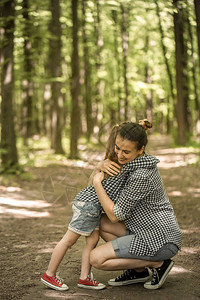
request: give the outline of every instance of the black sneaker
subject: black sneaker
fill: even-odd
[[[117,277],[109,280],[108,283],[111,286],[119,286],[132,284],[142,282],[146,282],[150,277],[148,269],[146,268],[144,271],[140,272],[136,272],[134,269],[126,270],[124,273]]]
[[[174,264],[174,263],[175,262],[170,259],[166,260],[165,260],[163,264],[160,268],[152,268],[152,280],[148,282],[145,283],[144,286],[147,289],[157,289],[161,287],[162,286]]]

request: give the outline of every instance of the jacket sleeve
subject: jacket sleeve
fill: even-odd
[[[113,211],[117,219],[120,221],[127,219],[133,213],[136,206],[139,201],[142,201],[151,193],[152,189],[148,176],[144,176],[146,175],[144,174],[140,176],[132,176],[128,179],[126,184],[119,198],[113,208]]]

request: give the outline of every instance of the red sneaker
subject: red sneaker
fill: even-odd
[[[93,278],[93,274],[91,272],[90,276],[89,274],[85,280],[83,280],[79,278],[78,283],[78,287],[83,288],[90,289],[94,289],[98,290],[103,289],[106,287],[104,284],[98,282]]]
[[[70,289],[69,288],[66,284],[63,283],[63,279],[58,276],[59,275],[49,276],[45,273],[44,273],[41,279],[42,282],[49,287],[53,289],[62,291]]]

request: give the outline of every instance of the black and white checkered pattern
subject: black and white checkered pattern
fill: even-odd
[[[176,244],[180,250],[181,244],[182,234],[177,222],[173,209],[166,194],[161,178],[156,165],[159,161],[156,157],[145,155],[140,157],[125,165],[124,169],[130,172],[125,186],[117,202],[114,206],[114,213],[117,218],[124,221],[127,228],[134,233],[134,237],[131,243],[130,252],[140,256],[147,255],[152,256],[166,243],[170,242]]]
[[[182,234],[175,217],[173,209],[166,194],[160,175],[157,168],[157,164],[159,161],[156,157],[145,154],[124,165],[121,172],[116,176],[103,180],[102,184],[107,194],[114,203],[114,213],[118,220],[123,220],[127,228],[134,233],[134,237],[131,243],[130,252],[140,256],[147,255],[153,256],[165,243],[171,242],[177,245],[180,250],[181,244]],[[102,209],[93,185],[92,185],[82,190],[76,197],[74,200],[95,202],[99,204],[100,209]]]

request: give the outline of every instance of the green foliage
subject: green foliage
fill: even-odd
[[[79,45],[81,94],[79,99],[82,118],[80,131],[87,134],[87,126],[85,118],[86,105],[85,100],[88,96],[83,87],[85,83],[85,69],[83,38],[83,20],[85,20],[85,28],[87,37],[89,81],[92,105],[92,117],[93,125],[98,127],[99,137],[95,132],[90,141],[99,141],[104,132],[101,128],[109,123],[105,130],[109,130],[113,123],[119,122],[119,118],[124,119],[125,80],[123,76],[127,76],[128,98],[128,118],[133,121],[137,121],[138,116],[144,118],[147,114],[147,96],[151,95],[152,106],[151,113],[155,125],[155,130],[159,131],[162,122],[163,133],[167,133],[167,120],[171,124],[170,131],[176,142],[177,128],[175,110],[176,99],[171,98],[171,89],[166,64],[162,49],[162,41],[166,50],[166,56],[172,76],[172,80],[174,87],[176,83],[174,29],[173,18],[174,8],[171,0],[158,0],[161,22],[164,33],[163,42],[159,28],[159,21],[156,11],[155,0],[146,1],[140,0],[103,0],[99,1],[99,22],[98,24],[97,1],[93,0],[86,0],[85,4],[86,8],[85,15],[82,14],[82,1],[79,1],[78,10],[79,24],[78,29]],[[14,63],[15,76],[14,81],[14,110],[17,127],[20,164],[26,166],[44,164],[54,159],[53,151],[49,151],[53,122],[52,112],[51,85],[56,82],[60,82],[62,94],[64,100],[62,126],[64,127],[63,146],[68,156],[69,153],[70,117],[72,104],[71,87],[72,72],[71,67],[71,58],[73,46],[72,35],[72,24],[71,1],[60,1],[61,11],[60,21],[62,28],[62,76],[51,77],[49,71],[49,42],[52,37],[50,28],[51,14],[49,9],[50,1],[29,1],[29,18],[27,22],[23,16],[24,12],[22,0],[15,0]],[[188,0],[186,4],[183,0],[184,7],[188,9],[188,14],[192,32],[194,53],[192,57],[192,45],[186,29],[185,36],[188,50],[189,98],[189,105],[191,128],[193,129],[197,118],[197,113],[195,103],[196,98],[192,71],[193,61],[197,83],[200,79],[199,71],[195,13],[193,0]],[[28,123],[24,115],[25,105],[28,98],[27,94],[25,99],[25,88],[28,81],[30,85],[29,94],[32,98],[33,121],[34,125],[32,139],[28,139],[24,132]],[[122,25],[123,24],[122,5],[126,15],[127,52],[126,73],[123,52]],[[29,41],[31,68],[28,73],[25,69],[25,41]],[[38,159],[37,155],[38,151],[42,151],[42,160]],[[197,96],[200,97],[200,86],[197,85]],[[63,155],[56,157],[57,161],[62,161]],[[191,129],[190,135],[196,131]],[[39,138],[41,136],[46,136],[46,138]],[[22,144],[27,143],[28,147]],[[38,141],[34,138],[38,136]]]

